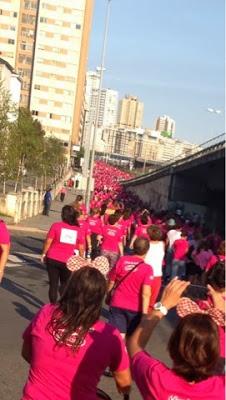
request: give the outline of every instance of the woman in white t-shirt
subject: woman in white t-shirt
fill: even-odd
[[[145,258],[145,263],[151,265],[154,274],[154,278],[152,288],[152,293],[149,308],[152,308],[155,303],[159,293],[161,287],[162,277],[162,267],[165,254],[165,244],[162,238],[162,232],[160,228],[156,225],[151,225],[147,230],[150,240],[150,246],[147,254]]]

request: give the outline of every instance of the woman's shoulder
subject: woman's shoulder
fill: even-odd
[[[93,325],[93,329],[97,331],[102,333],[107,336],[119,336],[121,337],[119,330],[112,325],[104,321],[100,320],[99,320]]]

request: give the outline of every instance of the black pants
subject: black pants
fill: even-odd
[[[49,280],[49,299],[52,304],[56,304],[58,295],[58,289],[61,295],[69,278],[71,273],[66,267],[66,264],[62,262],[48,258],[47,257],[46,262],[47,269]],[[60,282],[60,287],[59,285]]]
[[[92,247],[91,258],[93,261],[96,257],[100,256],[100,249],[98,244],[97,237],[98,235],[94,233],[92,233],[91,236],[91,245]]]
[[[63,202],[65,197],[65,193],[60,193],[60,198],[61,202]]]
[[[45,202],[44,204],[43,215],[49,216],[49,212],[51,207],[51,203],[46,204]]]

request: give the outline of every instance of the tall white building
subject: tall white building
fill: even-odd
[[[176,126],[175,125],[175,121],[170,117],[166,115],[165,115],[158,117],[156,123],[156,131],[165,132],[169,133],[171,137],[175,134],[175,130]]]
[[[86,74],[86,83],[85,96],[86,110],[87,108],[86,117],[86,124],[90,124],[90,123],[95,121],[96,117],[97,104],[98,98],[98,93],[100,82],[100,72],[101,71],[98,70],[94,71],[88,71]]]
[[[102,89],[101,91],[100,106],[99,111],[98,124],[99,126],[108,127],[116,125],[117,121],[118,99],[118,92],[114,90],[108,89]]]

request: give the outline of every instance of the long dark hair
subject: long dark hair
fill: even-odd
[[[78,220],[79,214],[73,207],[69,205],[65,205],[62,209],[61,215],[63,222],[64,222],[68,224],[73,226],[74,225],[79,226]]]
[[[74,352],[79,348],[93,324],[99,319],[101,311],[103,299],[106,292],[106,281],[104,277],[96,268],[86,266],[72,274],[57,307],[53,313],[52,317],[47,327],[50,334],[54,336],[57,346],[69,345]]]

